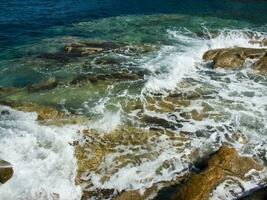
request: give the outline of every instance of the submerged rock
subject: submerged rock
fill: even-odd
[[[28,87],[28,91],[32,92],[36,92],[42,90],[48,90],[56,88],[59,84],[56,80],[55,78],[51,78],[45,81],[42,81],[42,82],[34,84]]]
[[[205,200],[209,199],[210,194],[217,186],[229,177],[234,176],[232,177],[237,177],[243,180],[246,179],[245,175],[252,169],[259,171],[263,169],[263,167],[251,158],[247,157],[243,157],[239,156],[234,148],[226,147],[228,146],[222,146],[219,150],[209,161],[206,169],[198,174],[193,174],[183,186],[182,185],[177,194],[172,197],[173,200]]]
[[[13,170],[12,166],[9,162],[2,160],[0,160],[0,183],[4,184],[6,182],[13,176]]]
[[[21,88],[11,88],[13,87],[8,88],[4,87],[0,87],[0,97],[5,96],[10,94],[21,90]]]
[[[156,49],[157,47],[153,45],[146,44],[138,45],[131,45],[123,43],[118,42],[106,41],[80,41],[80,42],[67,45],[57,52],[51,53],[43,53],[38,57],[45,59],[57,60],[57,61],[61,62],[65,62],[70,61],[76,58],[86,57],[90,57],[94,58],[99,55],[103,53],[107,53],[107,54],[111,52],[116,53],[122,55],[133,56],[142,54],[150,52]],[[116,64],[120,63],[120,60],[109,57],[105,57],[107,58],[101,59],[100,58],[96,60],[95,64]]]
[[[244,67],[243,66],[245,62],[245,59],[249,58],[252,59],[258,59],[266,55],[267,51],[266,49],[262,49],[246,48],[237,47],[235,48],[227,48],[210,50],[204,53],[203,57],[204,61],[208,61],[212,60],[214,62],[213,67],[216,68],[220,68],[218,67],[232,69]]]
[[[99,81],[128,81],[126,80],[133,81],[143,79],[143,76],[136,73],[123,73],[117,72],[119,73],[103,74],[83,74],[79,75],[73,79],[70,83],[71,84],[79,84],[88,82],[93,83],[93,84],[98,82]]]

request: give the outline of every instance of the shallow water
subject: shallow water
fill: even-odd
[[[29,102],[51,106],[63,111],[78,115],[86,116],[87,120],[77,125],[66,125],[61,127],[38,124],[36,114],[20,112],[1,106],[0,110],[8,110],[9,115],[0,115],[0,158],[13,163],[15,173],[13,178],[0,188],[0,196],[6,199],[80,199],[82,189],[87,189],[93,193],[106,189],[112,189],[110,196],[124,190],[144,190],[159,182],[171,180],[187,173],[195,160],[194,153],[204,156],[215,151],[224,143],[235,147],[242,154],[251,156],[260,160],[266,165],[267,107],[267,78],[251,71],[252,60],[247,60],[245,69],[236,71],[213,70],[209,64],[202,61],[202,54],[209,49],[239,46],[244,47],[262,47],[249,43],[251,37],[262,38],[267,35],[266,16],[267,3],[263,1],[229,1],[217,2],[205,0],[196,2],[192,0],[186,3],[173,1],[156,1],[152,4],[133,1],[97,1],[75,4],[71,1],[58,2],[42,1],[36,3],[29,1],[23,3],[12,1],[0,3],[0,7],[5,8],[0,19],[2,28],[0,32],[1,43],[0,64],[0,87],[16,87],[21,89],[7,96],[2,96],[0,100],[13,100],[17,102]],[[46,59],[40,55],[59,52],[65,45],[90,40],[111,41],[127,44],[127,48],[117,51],[113,50],[92,56],[67,60],[53,59]],[[95,83],[69,84],[72,79],[82,74],[104,75],[125,72],[145,75],[143,79],[135,80],[102,80]],[[77,162],[74,155],[74,147],[68,144],[75,140],[84,145],[91,168],[82,175],[82,185],[75,185]],[[24,87],[52,78],[62,83],[54,89],[30,92]],[[212,199],[231,199],[234,192],[221,192],[228,189],[223,183],[214,192]],[[256,185],[261,184],[262,178],[253,181],[239,183],[247,190]],[[85,129],[97,130],[85,136],[78,133]],[[153,50],[146,52],[140,51],[141,45],[147,45]],[[240,185],[235,187],[230,184],[236,191],[235,195],[240,195]],[[102,62],[108,58],[116,61],[109,63]],[[13,8],[14,15],[10,14]]]

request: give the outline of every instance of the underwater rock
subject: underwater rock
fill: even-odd
[[[9,180],[13,175],[13,170],[12,166],[9,162],[2,160],[0,160],[0,183],[3,184]]]
[[[105,51],[119,48],[124,45],[122,44],[109,41],[104,41],[100,42],[94,41],[86,41],[82,42],[75,44],[68,45],[64,47],[64,51],[69,54],[72,54],[78,56],[86,56],[91,55]]]
[[[27,88],[28,90],[28,91],[32,92],[36,92],[42,90],[48,90],[56,88],[59,84],[56,80],[55,78],[51,78],[45,81],[41,81],[43,82],[37,83],[32,85]]]
[[[20,88],[10,88],[12,87],[8,88],[4,87],[0,87],[0,96],[3,96],[8,95],[14,92],[16,92],[20,90]]]
[[[221,183],[228,177],[231,176],[237,177],[245,181],[245,175],[252,169],[259,171],[263,169],[263,167],[251,158],[247,157],[243,157],[239,156],[237,152],[234,148],[223,146],[219,150],[216,154],[214,154],[208,162],[207,168],[203,171],[197,174],[193,174],[183,186],[182,185],[177,194],[172,197],[173,200],[204,200],[208,199],[211,192]]]
[[[251,67],[255,70],[258,71],[263,74],[267,75],[267,56],[265,56],[261,58]]]
[[[244,67],[243,66],[245,62],[245,59],[249,58],[252,59],[258,59],[266,55],[267,50],[266,49],[262,49],[246,48],[237,47],[235,48],[227,48],[210,50],[204,53],[203,57],[204,61],[208,61],[212,60],[214,62],[213,67],[216,68],[225,68],[232,69]]]
[[[70,83],[71,84],[80,84],[84,83],[89,82],[93,84],[98,82],[99,81],[114,81],[118,80],[125,81],[130,80],[128,81],[133,81],[141,79],[143,79],[143,77],[138,74],[134,73],[121,73],[117,72],[119,73],[107,74],[101,74],[97,75],[91,74],[83,74],[79,75],[73,79]]]

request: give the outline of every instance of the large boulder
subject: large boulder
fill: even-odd
[[[245,180],[245,176],[250,170],[254,169],[258,171],[262,170],[264,168],[251,158],[247,157],[243,157],[239,156],[235,149],[225,146],[224,146],[219,149],[219,151],[209,160],[207,168],[203,171],[197,174],[193,174],[183,186],[179,189],[178,193],[173,196],[172,200],[205,200],[209,199],[211,192],[221,183],[229,177],[236,177],[240,179]]]
[[[12,166],[9,162],[2,160],[0,160],[0,183],[3,184],[7,182],[13,175],[13,170]]]
[[[266,55],[267,51],[266,49],[245,48],[237,47],[235,48],[227,48],[210,50],[204,53],[203,57],[204,61],[213,61],[213,67],[216,68],[221,68],[232,69],[244,67],[243,66],[247,58],[254,59],[258,59]]]

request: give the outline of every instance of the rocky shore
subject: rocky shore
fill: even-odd
[[[214,191],[225,182],[230,180],[238,185],[242,185],[241,181],[249,181],[260,174],[265,168],[263,164],[250,157],[239,155],[236,149],[223,144],[216,152],[201,158],[193,154],[184,159],[190,158],[194,162],[182,176],[174,176],[171,181],[153,183],[150,188],[145,189],[142,193],[138,190],[128,190],[116,191],[112,188],[94,191],[90,191],[90,178],[88,172],[101,173],[100,166],[106,155],[119,151],[124,152],[117,147],[126,147],[133,151],[140,151],[145,150],[150,153],[144,153],[139,156],[132,154],[122,154],[114,159],[112,164],[114,168],[106,169],[110,176],[116,173],[118,169],[129,164],[138,165],[142,159],[147,159],[158,156],[157,151],[153,152],[153,144],[159,142],[159,137],[164,134],[171,138],[177,151],[183,151],[183,147],[188,144],[188,133],[182,131],[178,136],[172,132],[183,126],[182,124],[191,120],[202,121],[207,118],[216,119],[213,108],[207,104],[203,103],[204,109],[200,110],[195,109],[180,113],[180,118],[173,124],[166,120],[152,116],[148,116],[144,111],[170,112],[182,106],[187,107],[193,100],[209,94],[200,91],[196,93],[178,94],[161,97],[147,98],[145,103],[139,100],[130,102],[122,108],[128,113],[134,109],[139,111],[138,116],[139,120],[151,126],[149,130],[127,126],[118,127],[111,132],[103,134],[95,130],[82,130],[77,133],[81,139],[70,143],[74,148],[78,166],[76,180],[76,184],[82,186],[84,200],[93,197],[102,199],[109,198],[116,200],[135,200],[158,199],[162,191],[167,188],[173,188],[166,199],[175,200],[207,200],[211,198]],[[58,81],[53,78],[21,88],[0,88],[0,104],[5,105],[20,111],[35,112],[38,116],[37,120],[45,125],[59,125],[80,123],[90,119],[85,116],[79,116],[73,113],[67,113],[50,106],[27,102],[22,102],[8,99],[15,93],[23,91],[27,94],[54,89],[63,85],[72,85],[95,84],[101,81],[107,82],[143,80],[147,71],[140,70],[117,71],[113,73],[99,74],[80,74],[67,81]],[[252,60],[251,70],[267,76],[267,49],[263,48],[248,48],[238,47],[209,50],[203,56],[204,62],[210,62],[214,69],[220,68],[237,70],[244,68],[247,60]],[[74,59],[98,55],[105,52],[112,51],[127,52],[136,55],[151,52],[155,47],[145,45],[131,48],[124,43],[102,42],[85,42],[66,46],[59,52],[52,54],[42,54],[38,58],[56,60],[60,62],[69,62]],[[250,191],[261,197],[255,197],[245,190],[241,192],[232,191],[233,195],[244,200],[265,198],[266,192],[264,186],[265,182]],[[0,181],[3,185],[13,176],[13,170],[11,164],[1,159],[0,164]],[[98,59],[97,64],[115,66],[122,61],[114,59]],[[246,143],[246,138],[240,133],[236,133],[236,137],[231,140],[239,139]],[[196,170],[199,159],[204,163],[204,168]],[[266,40],[258,42],[266,46]],[[111,177],[102,177],[103,182]],[[9,114],[2,111],[1,115]],[[253,175],[249,175],[253,171]]]

